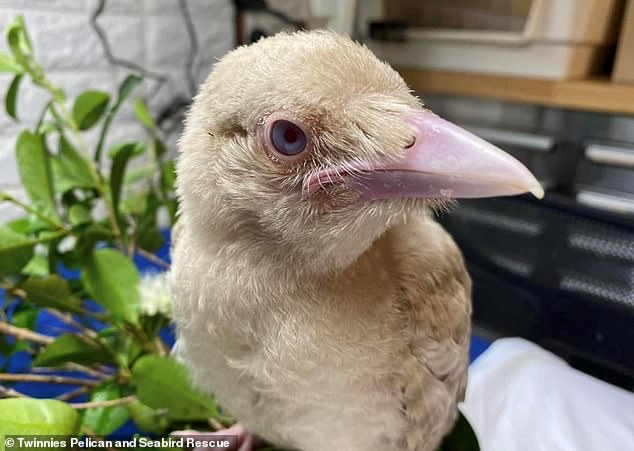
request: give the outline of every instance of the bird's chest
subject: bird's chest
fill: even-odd
[[[215,262],[195,262],[174,271],[175,299],[175,318],[180,339],[195,360],[210,355],[219,355],[223,363],[266,384],[281,384],[287,389],[294,384],[301,385],[318,377],[325,390],[344,381],[362,379],[387,369],[396,352],[402,352],[404,345],[399,334],[403,324],[402,313],[397,304],[398,289],[391,281],[390,269],[376,261],[365,260],[356,271],[323,281],[313,280],[308,284],[287,285],[277,284],[272,288],[253,275],[228,283],[227,279],[218,280],[219,271],[210,270],[206,275],[195,274],[198,268],[212,268]],[[214,373],[200,377],[206,379],[213,378],[218,371],[217,367]]]
[[[444,344],[468,333],[468,281],[460,258],[457,265],[436,249],[439,240],[426,244],[390,234],[379,241],[350,268],[324,280],[314,279],[305,284],[265,283],[256,270],[224,272],[213,259],[189,256],[181,260],[175,255],[174,280],[175,318],[185,360],[197,385],[215,394],[221,403],[257,431],[273,431],[266,418],[276,418],[277,440],[305,424],[317,425],[329,418],[339,418],[337,424],[322,425],[324,429],[342,426],[341,437],[349,437],[351,429],[360,428],[353,436],[366,436],[373,444],[385,439],[386,423],[401,438],[409,425],[419,436],[430,403],[450,409],[455,403],[457,390],[446,390],[444,382],[436,381],[426,361],[453,352]],[[451,362],[461,362],[464,354],[459,348]],[[456,372],[452,363],[447,371],[444,360],[439,364],[443,372]],[[432,265],[427,257],[431,251],[438,256]],[[403,417],[404,405],[411,416]],[[368,435],[368,431],[376,431],[376,437]]]
[[[406,238],[420,234],[418,228],[414,234],[404,230],[395,230],[379,240],[348,269],[328,276],[311,278],[304,283],[288,284],[277,282],[266,283],[268,275],[254,268],[250,271],[223,271],[222,264],[210,257],[200,256],[194,261],[189,254],[181,263],[177,252],[174,274],[176,320],[181,337],[189,342],[190,347],[198,347],[220,352],[232,362],[239,362],[244,369],[250,366],[278,374],[313,374],[314,368],[331,368],[337,378],[347,371],[351,377],[362,377],[394,365],[388,364],[410,349],[412,341],[442,339],[463,329],[469,314],[469,300],[463,282],[464,269],[460,260],[457,270],[451,267],[451,260],[434,248],[439,246],[437,238],[432,244]],[[438,257],[430,260],[430,252]]]

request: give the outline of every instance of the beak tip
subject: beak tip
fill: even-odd
[[[539,199],[543,199],[544,197],[544,189],[540,187],[538,190],[536,189],[530,192],[534,195],[532,196],[534,196]]]
[[[534,183],[536,184],[528,191],[532,194],[538,199],[543,199],[545,193],[543,188],[539,182]]]

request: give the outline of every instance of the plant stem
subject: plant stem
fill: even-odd
[[[62,401],[68,401],[82,395],[87,393],[90,391],[91,387],[83,386],[70,391],[60,395],[55,398],[56,399]]]
[[[33,367],[31,372],[40,374],[45,373],[56,373],[61,370],[76,371],[82,372],[92,377],[99,379],[106,379],[110,377],[110,375],[101,372],[83,365],[78,364],[73,362],[68,362],[56,368],[44,367]]]
[[[169,352],[165,344],[162,339],[158,336],[154,339],[155,351],[158,355],[163,356],[167,356]]]
[[[95,312],[85,309],[84,308],[81,312],[82,315],[85,315],[93,318],[102,322],[106,322],[111,320],[110,316],[108,314]]]
[[[94,340],[99,336],[95,331],[84,326],[78,322],[74,320],[70,314],[64,314],[54,309],[50,308],[44,309],[50,314],[66,324],[75,328],[79,330],[81,333]]]
[[[13,196],[6,192],[0,190],[0,201],[3,200],[10,202],[28,212],[33,214],[56,229],[66,232],[70,231],[66,225],[61,224],[46,216],[37,210],[30,206],[20,201]]]
[[[137,325],[131,324],[127,324],[126,330],[135,338],[140,346],[144,349],[149,352],[156,352],[155,342],[146,335],[142,328]]]
[[[94,158],[94,162],[97,168],[99,168],[101,164],[101,158],[103,146],[105,141],[105,137],[110,126],[110,124],[114,116],[114,113],[112,109],[110,109],[105,118],[104,123],[102,127],[95,152]]]
[[[53,101],[49,100],[43,109],[36,125],[36,130],[40,131],[39,130],[43,123],[45,119],[47,111],[48,111],[51,106],[52,102]]]
[[[6,397],[13,398],[22,398],[27,397],[27,396],[11,388],[0,386],[0,396],[3,397],[8,398]]]
[[[128,236],[129,238],[127,248],[127,252],[128,256],[133,257],[136,246],[137,235],[136,232],[136,225],[134,222],[133,225],[134,229],[129,232]]]
[[[93,368],[87,367],[83,365],[72,362],[69,362],[64,365],[69,369],[83,372],[93,377],[101,379],[106,379],[112,376]]]
[[[101,175],[89,159],[86,160],[91,171],[91,175],[96,184],[96,188],[103,201],[108,214],[108,218],[119,249],[123,251],[125,248],[122,237],[122,233],[118,223],[116,215],[115,215],[111,200],[106,193],[106,188]]]
[[[57,384],[76,385],[93,387],[99,385],[102,381],[54,375],[23,374],[0,374],[0,381],[17,382],[49,383]]]
[[[213,418],[208,418],[208,424],[216,431],[218,431],[224,429],[224,425],[220,423],[220,422]]]
[[[47,345],[54,341],[53,337],[48,336],[37,333],[30,330],[14,326],[5,322],[0,322],[0,333],[2,333],[13,336],[19,339],[25,340],[44,345]]]
[[[130,404],[137,400],[136,396],[132,395],[129,396],[112,400],[100,401],[96,401],[81,403],[71,403],[70,405],[77,410],[81,410],[95,408],[100,408],[117,406]]]
[[[168,269],[170,268],[170,264],[168,262],[154,254],[139,247],[137,247],[136,250],[139,254],[151,262],[163,267],[164,268]]]
[[[9,295],[14,296],[22,300],[26,300],[26,293],[22,290],[15,287],[8,283],[4,283],[0,282],[0,288],[4,289]],[[102,322],[106,322],[111,320],[107,314],[96,313],[86,309],[82,309],[80,313],[85,316],[89,316]],[[38,241],[35,241],[36,244]]]

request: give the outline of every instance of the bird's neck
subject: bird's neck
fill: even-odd
[[[273,237],[250,233],[230,232],[225,229],[212,232],[201,230],[192,232],[200,236],[205,235],[200,241],[208,244],[207,250],[217,262],[223,261],[234,267],[234,271],[248,272],[260,280],[283,280],[289,283],[301,283],[307,280],[323,279],[345,272],[358,261],[387,230],[378,227],[372,233],[356,234],[350,237],[342,236],[330,240],[316,239],[306,239],[301,243],[281,241]]]

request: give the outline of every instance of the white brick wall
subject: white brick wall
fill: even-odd
[[[131,72],[126,69],[111,66],[105,57],[100,43],[89,23],[89,17],[97,4],[97,0],[0,0],[0,30],[17,15],[23,15],[32,38],[36,56],[54,83],[62,87],[71,99],[88,88],[104,90],[114,95],[119,82]],[[148,102],[154,114],[177,96],[189,97],[185,74],[190,43],[177,0],[106,0],[106,7],[98,22],[105,31],[113,53],[116,57],[134,62],[149,70],[168,76],[169,80]],[[215,59],[221,56],[233,46],[234,35],[232,2],[228,0],[187,0],[198,38],[200,48],[195,62],[194,73],[198,83],[204,79]],[[14,158],[14,142],[22,126],[11,121],[0,105],[0,188],[23,198]],[[25,124],[32,125],[39,115],[47,97],[41,91],[23,80],[19,94],[18,115]],[[120,113],[111,130],[110,142],[144,136],[143,130],[136,121],[129,104]],[[19,213],[7,204],[0,204],[0,225]],[[135,94],[147,96],[153,91],[155,81],[147,80]],[[0,78],[0,93],[4,96],[11,78],[2,74]],[[95,142],[96,129],[87,133],[87,142]],[[174,132],[167,140],[173,146],[178,132]],[[6,44],[1,37],[0,51],[7,52]]]

